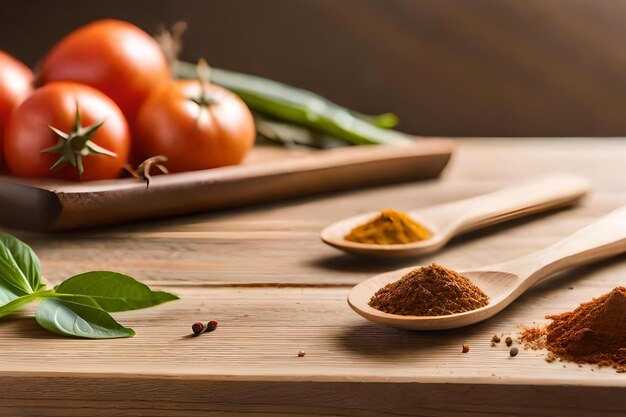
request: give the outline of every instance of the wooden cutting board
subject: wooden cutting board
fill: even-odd
[[[413,145],[404,147],[376,145],[323,150],[293,149],[257,145],[243,165],[153,177],[149,187],[143,182],[130,178],[82,183],[39,179],[28,179],[0,176],[0,225],[11,228],[41,231],[50,231],[120,223],[143,219],[163,217],[195,212],[246,206],[325,192],[420,179],[433,178],[439,175],[449,160],[453,149],[453,141],[442,139],[421,139]]]

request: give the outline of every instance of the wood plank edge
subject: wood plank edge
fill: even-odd
[[[462,384],[438,384],[418,383],[414,384],[364,383],[349,381],[342,383],[301,381],[206,381],[179,379],[159,380],[127,379],[107,380],[100,378],[53,378],[46,377],[26,378],[17,377],[2,379],[10,389],[0,391],[0,415],[24,415],[52,416],[67,415],[121,416],[134,415],[180,415],[295,416],[342,416],[379,417],[406,415],[434,416],[507,415],[542,416],[558,414],[573,416],[594,416],[601,415],[622,416],[626,401],[623,388],[599,387],[534,386]]]
[[[436,376],[406,377],[378,375],[357,376],[351,375],[326,375],[270,374],[210,374],[172,373],[146,373],[126,372],[120,373],[106,372],[90,373],[68,372],[24,371],[0,371],[0,379],[5,380],[11,378],[55,378],[72,379],[131,380],[171,381],[180,380],[206,382],[293,382],[326,383],[400,384],[435,385],[504,385],[537,387],[541,386],[580,387],[601,387],[621,389],[626,391],[626,379],[617,384],[615,379],[575,380],[555,377],[538,379],[529,382],[528,378],[504,377],[500,376],[476,377],[457,376],[453,379],[448,375]]]

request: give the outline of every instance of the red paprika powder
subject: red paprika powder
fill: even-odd
[[[547,360],[559,359],[578,363],[589,363],[604,366],[612,366],[619,372],[626,372],[626,288],[621,286],[615,288],[609,293],[582,304],[573,311],[555,315],[549,315],[545,317],[553,321],[546,326],[540,327],[524,327],[519,337],[525,346],[534,349],[547,348],[550,352]]]

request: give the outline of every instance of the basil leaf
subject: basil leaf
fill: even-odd
[[[88,296],[94,300],[101,309],[110,312],[115,312],[142,309],[178,299],[175,295],[160,291],[152,291],[149,287],[126,275],[108,271],[92,271],[69,278],[54,288],[61,298],[66,294]]]
[[[37,298],[36,294],[29,294],[15,298],[8,302],[0,306],[0,317],[3,317],[14,312],[19,310],[22,306]]]
[[[39,306],[36,313],[36,321],[44,328],[50,331],[66,336],[70,336],[95,339],[102,339],[132,337],[136,334],[132,329],[123,327],[118,323],[106,312],[98,307],[94,301],[89,302],[87,298],[81,297],[81,303],[74,302],[67,299],[46,299]],[[89,303],[91,305],[83,304],[83,302]]]
[[[0,275],[0,308],[23,296],[21,292],[18,294],[10,288],[3,286],[5,285],[2,280],[2,278]]]
[[[28,245],[16,238],[8,234],[0,233],[0,286],[12,293],[7,296],[5,291],[5,297],[0,296],[0,302],[13,299],[19,296],[35,292],[44,286],[41,282],[41,269],[39,260],[35,253]]]

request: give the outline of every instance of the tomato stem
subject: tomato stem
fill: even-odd
[[[187,97],[192,101],[201,107],[207,107],[217,102],[215,98],[211,96],[207,90],[207,87],[210,82],[211,67],[208,64],[204,58],[200,58],[196,67],[197,75],[200,85],[200,93],[199,97]]]
[[[149,158],[144,161],[140,163],[136,170],[129,166],[124,167],[133,177],[141,180],[146,182],[146,188],[148,188],[150,184],[151,176],[150,172],[153,167],[157,168],[161,173],[165,174],[169,174],[169,170],[162,164],[168,161],[167,157],[162,155],[158,155]]]

